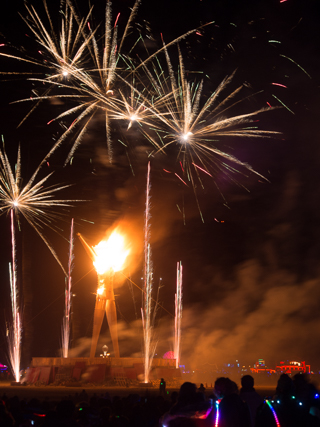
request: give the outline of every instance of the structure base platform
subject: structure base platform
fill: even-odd
[[[119,358],[109,357],[105,358],[101,357],[96,358],[43,358],[33,357],[31,366],[27,371],[24,382],[31,384],[49,384],[70,385],[72,382],[80,384],[99,384],[127,386],[131,384],[139,384],[144,383],[144,358]],[[176,361],[172,359],[167,359],[153,358],[149,378],[149,383],[156,385],[162,377],[167,381],[180,382],[181,378],[181,370],[176,368]]]

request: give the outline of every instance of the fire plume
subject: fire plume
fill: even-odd
[[[130,250],[126,248],[125,240],[123,236],[115,229],[107,240],[103,240],[98,243],[93,249],[95,253],[95,258],[93,262],[95,268],[98,274],[101,275],[105,273],[110,269],[114,272],[120,271],[123,267],[125,261],[127,257],[130,252]]]

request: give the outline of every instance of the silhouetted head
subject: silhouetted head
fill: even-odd
[[[286,374],[281,374],[279,378],[276,390],[276,393],[280,395],[292,395],[294,391],[294,385],[292,379]]]
[[[253,391],[254,389],[254,378],[250,375],[245,375],[241,378],[241,382],[242,390],[245,391]]]
[[[197,388],[195,384],[190,382],[186,382],[181,385],[178,397],[178,403],[186,405],[190,404],[195,403],[196,400]]]
[[[238,387],[236,383],[225,377],[220,377],[215,381],[214,390],[215,394],[218,398],[222,398],[226,396],[234,393],[238,393]]]

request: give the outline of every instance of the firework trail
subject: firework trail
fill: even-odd
[[[153,358],[155,353],[156,345],[153,341],[153,325],[154,325],[152,313],[153,309],[152,299],[153,279],[153,269],[151,256],[150,233],[150,191],[151,187],[150,178],[150,161],[148,165],[147,179],[146,196],[145,223],[144,228],[144,282],[143,297],[142,318],[144,341],[144,382],[148,383]]]
[[[22,186],[21,165],[21,154],[19,146],[15,170],[14,174],[9,161],[4,149],[0,150],[0,215],[4,213],[10,212],[11,222],[12,262],[10,269],[11,304],[12,308],[12,326],[9,332],[9,356],[14,376],[18,382],[19,380],[21,345],[21,316],[19,300],[19,295],[17,275],[17,263],[15,222],[20,223],[19,214],[21,214],[34,229],[45,243],[55,258],[66,275],[65,271],[56,253],[43,234],[42,229],[44,225],[54,229],[52,222],[61,216],[52,210],[52,207],[70,206],[71,200],[62,200],[52,199],[55,192],[68,187],[68,185],[60,187],[52,186],[46,189],[42,186],[52,174],[48,175],[35,184],[34,182],[39,171],[40,167],[38,167],[31,178],[24,187]]]
[[[10,213],[11,223],[11,233],[12,255],[12,264],[9,264],[10,282],[11,305],[12,323],[11,327],[9,327],[8,340],[9,358],[14,378],[16,382],[20,382],[20,370],[21,348],[21,338],[22,334],[21,327],[21,317],[17,276],[16,253],[16,246],[15,227],[14,212],[12,209]]]
[[[65,308],[63,321],[62,328],[62,357],[66,358],[68,357],[68,353],[70,341],[70,328],[71,314],[72,280],[72,275],[74,255],[73,253],[74,247],[74,219],[72,219],[71,223],[70,240],[69,251],[68,272],[68,276],[66,281],[65,294]]]
[[[182,276],[183,278],[182,271],[182,262],[177,263],[177,281],[176,285],[175,304],[175,326],[174,349],[174,357],[176,360],[176,368],[179,368],[180,358],[181,331],[182,311]]]

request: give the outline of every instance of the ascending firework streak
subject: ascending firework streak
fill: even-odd
[[[10,269],[11,302],[12,308],[12,326],[9,330],[9,352],[12,371],[17,382],[19,379],[21,346],[21,326],[22,322],[20,309],[17,270],[16,236],[15,225],[16,222],[20,223],[19,218],[20,213],[34,229],[45,243],[55,258],[66,275],[65,271],[55,252],[43,234],[42,229],[44,225],[54,229],[51,223],[60,216],[52,210],[52,207],[70,206],[71,200],[54,200],[52,197],[55,191],[59,191],[69,186],[43,188],[43,185],[52,174],[51,173],[34,185],[35,180],[40,168],[39,166],[31,178],[24,187],[22,187],[21,166],[21,155],[19,146],[15,172],[14,174],[5,151],[0,149],[0,215],[4,213],[10,212],[11,222],[12,262]]]
[[[174,351],[174,357],[176,361],[176,368],[179,368],[180,358],[181,331],[182,311],[182,276],[183,278],[182,269],[182,264],[180,260],[180,263],[177,263],[177,281],[176,285],[175,304],[175,328]]]
[[[68,276],[66,280],[65,295],[65,308],[63,321],[62,328],[62,357],[67,358],[69,349],[70,337],[70,331],[71,303],[72,291],[71,293],[72,285],[72,276],[74,253],[73,255],[74,243],[74,219],[72,219],[71,224],[70,240],[69,251],[68,272]]]
[[[153,278],[153,269],[151,256],[150,233],[150,190],[151,186],[150,181],[150,161],[148,164],[146,198],[145,220],[144,233],[144,282],[143,297],[142,318],[144,341],[144,382],[148,384],[152,362],[156,348],[156,344],[153,340],[153,333],[154,317],[152,300]]]
[[[20,348],[22,332],[21,329],[21,316],[19,300],[19,295],[17,279],[16,260],[16,246],[15,231],[14,210],[11,210],[10,214],[11,220],[11,229],[12,251],[12,264],[9,264],[10,282],[11,303],[12,317],[12,324],[8,332],[8,339],[9,357],[12,371],[16,382],[19,382],[20,378],[20,364],[21,348]]]

